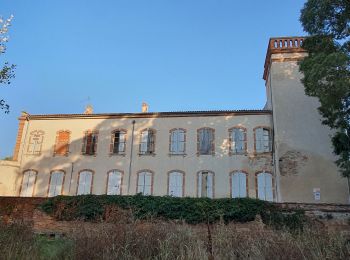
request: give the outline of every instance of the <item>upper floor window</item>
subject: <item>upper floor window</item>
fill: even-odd
[[[247,140],[246,129],[239,127],[234,127],[229,130],[230,152],[230,154],[241,154],[246,152],[247,144]]]
[[[272,151],[271,136],[270,129],[265,127],[259,127],[254,130],[255,132],[255,151],[258,153],[270,152]]]
[[[271,201],[273,201],[273,183],[272,174],[267,172],[261,172],[259,173],[258,173],[256,178],[257,180],[257,197],[262,200]]]
[[[110,148],[110,154],[123,154],[125,153],[126,143],[126,131],[124,130],[116,130],[112,132]]]
[[[183,195],[183,189],[184,175],[182,172],[176,171],[170,171],[168,177],[168,195],[171,196],[178,197],[182,197]]]
[[[239,171],[240,172],[235,172],[231,173],[231,192],[232,198],[247,197],[247,174]]]
[[[86,131],[84,134],[82,149],[82,154],[89,155],[95,155],[97,150],[98,132],[99,131]]]
[[[140,143],[139,150],[140,154],[144,155],[147,154],[154,154],[155,150],[155,130],[151,129],[146,129],[142,131],[140,137]]]
[[[89,170],[84,170],[79,173],[78,186],[77,191],[77,195],[91,194],[92,188],[92,184],[93,172]]]
[[[108,172],[107,189],[107,195],[120,195],[121,193],[122,176],[122,172],[121,172],[117,170],[113,170]]]
[[[61,195],[62,194],[64,179],[64,172],[60,170],[56,170],[51,172],[49,188],[48,193],[48,197],[52,197],[54,196]]]
[[[20,192],[20,196],[23,197],[31,197],[33,196],[35,183],[36,182],[37,172],[34,170],[27,170],[23,172],[23,176],[21,188]]]
[[[180,154],[184,154],[185,152],[185,130],[183,129],[174,129],[170,131],[170,154],[175,154],[173,155]]]
[[[28,146],[27,151],[28,154],[39,155],[41,154],[41,152],[44,136],[44,131],[39,130],[35,130],[35,131],[30,132],[29,142]]]
[[[153,179],[152,181],[153,176],[152,172],[148,171],[143,171],[138,173],[137,188],[137,193],[141,193],[143,195],[152,195],[152,185]]]
[[[54,148],[54,155],[64,155],[64,156],[68,155],[69,151],[70,132],[71,131],[65,130],[66,131],[60,130],[62,131],[58,131],[56,137],[56,142]]]
[[[215,130],[211,128],[202,128],[197,130],[197,151],[199,155],[214,155],[215,151],[214,142],[214,136]]]
[[[214,179],[214,173],[213,173],[209,171],[202,171],[198,173],[197,187],[198,197],[204,197],[213,198],[214,193],[213,189]]]

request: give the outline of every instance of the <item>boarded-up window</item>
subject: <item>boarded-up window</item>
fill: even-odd
[[[143,172],[138,173],[138,174],[137,193],[141,193],[143,195],[152,195],[152,173],[150,172],[145,171]]]
[[[255,131],[255,145],[256,151],[257,153],[270,152],[271,150],[272,145],[271,144],[271,139],[270,130],[266,128],[260,127],[262,128],[256,128]]]
[[[208,128],[202,128],[198,130],[197,134],[198,134],[197,138],[198,146],[198,154],[203,155],[213,155],[215,151],[214,144],[214,129]]]
[[[258,197],[259,199],[269,201],[273,201],[273,191],[272,180],[272,176],[270,173],[264,172],[260,172],[262,173],[257,174],[257,179]]]
[[[50,178],[50,182],[48,194],[48,197],[52,197],[54,196],[61,195],[63,186],[64,174],[62,171],[53,171],[51,174]]]
[[[155,151],[155,131],[151,129],[146,129],[141,132],[140,139],[140,145],[139,150],[140,154],[153,154]]]
[[[204,171],[198,173],[198,197],[204,197],[213,198],[213,186],[214,176],[212,172]]]
[[[28,148],[27,149],[27,153],[29,154],[36,155],[40,155],[41,153],[42,146],[44,137],[44,132],[40,130],[36,130],[31,132],[30,132]]]
[[[183,177],[184,179],[183,173],[174,171],[169,173],[169,186],[168,195],[176,197],[182,197],[183,195]]]
[[[126,131],[121,130],[117,130],[113,132],[112,133],[110,149],[110,153],[113,154],[123,154],[125,153],[126,141]]]
[[[54,148],[54,155],[64,155],[64,156],[68,155],[69,151],[70,132],[71,131],[58,131],[56,137],[56,142]]]
[[[33,170],[28,170],[23,173],[22,185],[21,188],[20,196],[23,197],[32,197],[33,195],[35,183],[37,175],[37,172]]]
[[[231,194],[232,194],[232,198],[247,197],[247,176],[245,173],[241,172],[233,172],[231,176],[231,185],[232,189]]]
[[[121,171],[113,170],[108,173],[107,191],[107,195],[120,195],[121,193],[122,175]]]
[[[93,175],[91,171],[83,171],[79,173],[78,187],[77,191],[77,195],[91,194],[92,183],[92,179]]]
[[[97,150],[98,132],[99,131],[86,131],[84,134],[82,149],[82,154],[89,155],[95,155]]]
[[[246,133],[245,129],[241,128],[232,128],[229,133],[230,135],[230,152],[234,154],[246,153]]]
[[[185,152],[185,130],[181,129],[175,129],[170,132],[170,153],[173,154],[184,154]]]

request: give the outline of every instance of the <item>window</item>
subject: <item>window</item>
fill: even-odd
[[[155,150],[155,131],[152,129],[146,129],[141,132],[140,141],[140,146],[139,148],[140,154],[144,155],[149,154],[154,154]]]
[[[271,201],[273,201],[273,193],[272,174],[270,173],[265,172],[261,172],[257,174],[257,197],[262,200]]]
[[[62,193],[63,186],[64,180],[64,172],[62,171],[53,171],[51,172],[49,188],[48,193],[48,197],[52,197],[63,194]]]
[[[112,134],[110,148],[110,154],[123,154],[125,153],[126,141],[126,131],[124,130],[116,130],[112,132]]]
[[[96,155],[97,146],[98,136],[98,131],[86,131],[84,134],[82,150],[82,154],[87,155]]]
[[[241,154],[246,152],[247,142],[246,133],[246,129],[242,128],[234,127],[229,130],[230,151],[230,154]]]
[[[137,188],[137,193],[141,193],[143,195],[152,195],[152,172],[147,171],[143,171],[138,173]]]
[[[58,131],[56,137],[56,142],[54,148],[54,155],[60,155],[67,156],[69,152],[69,145],[70,135],[70,131],[64,130],[66,131],[60,130],[62,131]]]
[[[77,195],[91,194],[92,186],[92,181],[93,175],[92,171],[88,170],[84,170],[79,173],[78,187],[77,191]]]
[[[182,197],[183,195],[183,182],[184,174],[181,172],[176,171],[172,171],[171,173],[170,171],[168,178],[169,178],[168,183],[169,181],[168,191],[168,195],[176,197]]]
[[[109,172],[108,171],[107,189],[107,195],[120,195],[121,193],[122,176],[122,172],[121,172],[117,170],[113,170]]]
[[[197,130],[197,151],[199,155],[214,155],[215,151],[214,144],[214,129],[208,128],[202,128]]]
[[[206,171],[202,171],[198,173],[198,197],[204,197],[213,198],[213,189],[214,175],[212,172]]]
[[[23,176],[20,194],[21,197],[31,197],[33,196],[35,183],[36,182],[37,172],[33,170],[26,170],[28,171],[24,171]]]
[[[236,198],[247,197],[247,174],[243,172],[235,172],[231,173],[231,192],[232,198]]]
[[[28,154],[39,155],[41,154],[42,144],[43,144],[44,132],[40,130],[35,130],[30,133],[29,142],[27,152]]]
[[[271,150],[272,145],[271,144],[270,131],[268,128],[260,127],[255,129],[255,149],[257,153],[271,152],[272,148]]]
[[[175,154],[179,154],[181,155],[185,153],[185,130],[183,129],[174,129],[170,131],[170,154],[177,155]]]

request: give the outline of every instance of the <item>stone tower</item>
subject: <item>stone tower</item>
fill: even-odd
[[[298,37],[282,37],[280,38],[273,38],[269,40],[263,75],[266,85],[267,101],[266,108],[273,110],[272,123],[274,138],[274,168],[276,180],[277,200],[281,202],[296,202],[300,201],[316,203],[321,202],[325,203],[332,202],[348,203],[349,193],[347,179],[342,177],[334,162],[336,158],[332,151],[332,147],[329,128],[321,123],[321,117],[317,109],[319,105],[317,98],[305,95],[303,83],[301,83],[302,75],[299,71],[298,61],[304,58],[307,54],[301,45],[304,38]]]

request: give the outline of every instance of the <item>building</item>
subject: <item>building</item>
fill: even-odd
[[[89,106],[83,114],[31,115],[23,112],[19,119],[19,127],[13,161],[0,161],[0,196],[35,196],[42,197],[59,195],[94,194],[132,194],[185,196],[218,198],[227,197],[249,197],[280,202],[348,203],[349,194],[347,180],[340,175],[336,166],[329,135],[331,131],[322,124],[317,110],[318,100],[305,95],[297,62],[308,54],[300,47],[303,39],[299,37],[271,38],[268,45],[263,77],[266,83],[267,104],[263,110],[169,112],[149,113],[146,104],[143,104],[142,113],[124,113],[94,114]]]

